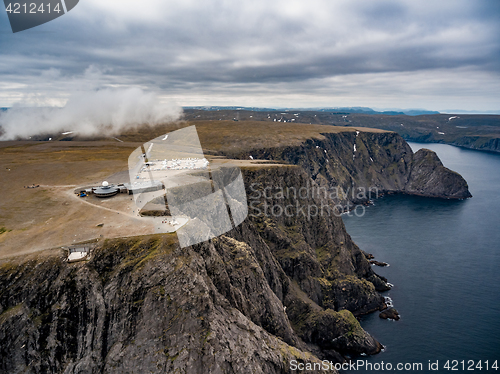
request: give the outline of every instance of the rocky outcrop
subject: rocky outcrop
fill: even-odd
[[[244,153],[227,152],[227,154],[239,158],[247,159],[250,153],[261,159],[279,160],[299,166],[308,174],[317,186],[327,188],[329,196],[344,204],[359,203],[373,199],[386,193],[402,193],[432,197],[464,199],[471,196],[466,181],[458,174],[444,167],[435,153],[429,150],[414,153],[404,139],[395,132],[374,132],[347,131],[338,133],[325,133],[323,139],[311,139],[298,146],[256,150]]]
[[[399,320],[400,318],[399,312],[394,308],[391,307],[381,312],[379,315],[380,318],[385,319]]]
[[[370,264],[378,266],[383,267],[389,266],[389,264],[385,262],[382,262],[374,260],[370,260]]]
[[[405,193],[424,196],[448,198],[457,198],[461,199],[471,197],[466,181],[457,173],[445,168],[435,152],[427,149],[421,149],[413,155],[413,162],[408,181],[404,189]]]

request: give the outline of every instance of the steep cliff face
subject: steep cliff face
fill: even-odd
[[[413,165],[406,185],[403,192],[411,194],[435,197],[460,198],[467,198],[472,196],[468,190],[466,181],[458,174],[444,167],[436,153],[427,149],[421,149],[413,155]]]
[[[454,196],[463,192],[462,179],[443,167],[431,152],[422,151],[414,155],[404,141],[394,133],[379,134],[348,132],[311,140],[298,147],[257,151],[260,156],[289,162],[295,165],[247,167],[243,169],[250,215],[239,227],[213,240],[181,249],[174,234],[101,241],[88,262],[67,264],[63,250],[48,251],[23,259],[4,260],[0,265],[0,371],[11,373],[161,373],[292,373],[291,360],[316,363],[323,359],[341,362],[346,354],[376,354],[382,345],[361,328],[355,316],[383,308],[384,300],[379,292],[389,289],[386,280],[375,274],[365,256],[350,238],[339,215],[339,203],[366,199],[355,195],[332,196],[325,187],[340,186],[346,191],[372,185],[384,190],[430,195],[430,187],[443,186],[435,191],[436,196],[448,193]],[[451,180],[441,178],[451,174]]]
[[[379,308],[383,301],[375,287],[380,291],[388,289],[387,284],[373,273],[368,262],[346,232],[335,201],[319,191],[307,174],[301,168],[291,166],[274,168],[245,170],[245,178],[253,183],[248,184],[247,198],[249,202],[250,219],[286,274],[306,293],[311,300],[321,306],[332,308],[336,310],[347,309],[354,313],[361,314]],[[365,284],[363,279],[370,279]]]
[[[194,249],[181,250],[163,237],[143,240],[121,241],[105,244],[94,253],[94,257],[89,263],[68,265],[58,256],[24,263],[17,269],[2,268],[2,290],[2,304],[3,308],[1,330],[2,372],[71,373],[137,373],[152,372],[173,373],[253,372],[264,373],[287,372],[287,361],[295,357],[314,361],[315,358],[290,346],[261,328],[235,308],[219,293],[206,272],[206,259]],[[216,251],[211,243],[197,249],[201,251]],[[277,312],[271,308],[268,319],[273,321]],[[257,293],[265,293],[265,289],[253,289]],[[284,336],[291,330],[289,326],[285,326]],[[254,276],[255,284],[259,278]],[[36,262],[36,269],[31,268]]]
[[[269,149],[263,149],[237,154],[227,153],[240,158],[248,158],[250,154],[265,159],[282,160],[302,167],[316,184],[338,191],[338,200],[344,202],[360,202],[387,192],[396,192],[434,197],[461,199],[471,197],[466,181],[458,174],[444,167],[434,151],[427,150],[424,155],[420,153],[414,154],[409,146],[401,136],[393,132],[371,132],[347,131],[338,133],[324,133],[324,139],[311,139],[298,146]],[[432,183],[419,184],[416,192],[416,181],[411,175],[422,175],[422,167],[434,170]]]
[[[470,135],[466,136],[462,136],[448,143],[454,145],[461,147],[477,150],[487,151],[494,152],[500,152],[500,137],[492,135],[483,135],[485,136],[477,135]]]

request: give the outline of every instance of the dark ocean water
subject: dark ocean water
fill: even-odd
[[[423,363],[424,370],[419,372],[483,372],[500,373],[500,369],[485,371],[485,360],[500,362],[500,155],[462,149],[448,145],[409,143],[414,151],[424,147],[436,151],[445,166],[460,173],[467,181],[473,198],[463,201],[453,201],[407,196],[389,196],[377,200],[374,206],[368,208],[362,217],[343,217],[348,232],[361,249],[374,254],[377,260],[390,263],[390,267],[385,268],[375,267],[377,273],[386,277],[395,286],[383,295],[390,297],[402,317],[400,321],[381,320],[376,313],[363,317],[361,325],[387,348],[377,356],[359,358],[372,363],[392,363],[394,369],[397,363]],[[483,362],[483,370],[463,371],[460,362],[455,371],[442,368],[447,360],[465,360],[466,370],[472,360]],[[439,361],[439,371],[427,371],[428,361]],[[386,372],[390,371],[360,370],[355,372]]]

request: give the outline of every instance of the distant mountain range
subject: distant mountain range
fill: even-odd
[[[367,107],[342,107],[320,108],[274,108],[252,107],[224,106],[183,106],[184,109],[215,111],[222,110],[240,110],[260,112],[278,112],[299,111],[326,112],[340,114],[349,114],[353,113],[366,114],[404,115],[412,116],[423,115],[447,113],[456,114],[500,114],[500,110],[479,111],[475,110],[454,110],[434,111],[423,109],[401,109],[377,110]],[[5,107],[1,107],[0,111],[6,111],[11,108]]]
[[[379,111],[366,107],[343,107],[321,108],[270,108],[248,107],[226,106],[185,106],[184,109],[215,111],[226,110],[239,110],[259,112],[277,112],[300,111],[323,112],[342,114],[360,113],[361,114],[374,114],[397,115],[407,115],[412,116],[428,114],[441,114],[437,111],[430,111],[422,109],[399,110]]]
[[[476,111],[478,110],[462,110],[456,109],[454,110],[444,110],[440,113],[455,114],[493,114],[497,115],[500,114],[500,110]]]

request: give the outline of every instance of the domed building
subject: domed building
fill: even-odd
[[[96,197],[104,198],[105,197],[110,197],[115,195],[118,194],[119,190],[117,187],[112,185],[110,186],[108,182],[104,181],[102,184],[102,186],[97,188],[93,191]]]

